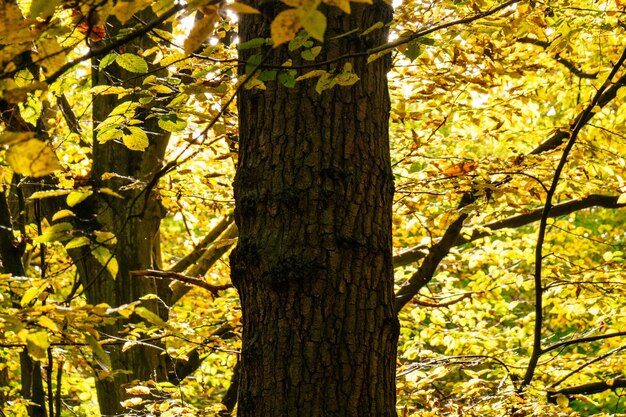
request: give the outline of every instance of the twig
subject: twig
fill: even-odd
[[[130,276],[137,276],[161,278],[168,278],[177,280],[188,284],[197,286],[210,291],[213,295],[217,295],[218,292],[233,287],[232,284],[214,285],[210,284],[199,278],[190,276],[180,273],[169,271],[167,271],[148,269],[136,270],[129,271]]]
[[[621,83],[611,84],[614,78],[626,59],[626,47],[621,56],[613,67],[610,73],[591,101],[577,119],[571,130],[571,134],[555,171],[552,182],[547,194],[540,223],[535,252],[535,268],[534,275],[535,297],[535,314],[534,333],[531,357],[523,380],[520,386],[520,390],[529,385],[532,379],[540,357],[546,351],[541,348],[541,333],[543,321],[543,298],[542,271],[543,249],[547,227],[547,222],[552,205],[552,200],[556,192],[559,180],[568,158],[580,132],[587,122],[596,113],[596,107],[602,107],[600,101],[606,91],[610,88]],[[619,80],[626,80],[626,76],[622,76]]]

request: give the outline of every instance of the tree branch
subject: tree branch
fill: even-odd
[[[608,390],[614,390],[618,388],[626,388],[626,377],[619,377],[603,381],[591,383],[565,388],[556,391],[550,390],[547,394],[547,398],[548,402],[555,404],[557,403],[557,397],[559,394],[564,395],[569,398],[578,395],[589,395],[599,393]]]
[[[534,280],[535,298],[535,312],[532,351],[523,381],[520,385],[520,390],[529,385],[533,378],[539,359],[546,352],[541,348],[543,317],[543,298],[542,271],[543,249],[547,228],[547,222],[552,205],[552,201],[557,189],[558,183],[562,172],[565,167],[567,160],[581,130],[596,112],[596,108],[604,106],[600,102],[607,90],[616,87],[614,93],[626,82],[626,75],[622,76],[616,85],[611,82],[626,60],[626,47],[603,84],[598,90],[591,101],[584,109],[570,129],[571,133],[554,173],[551,185],[546,195],[543,211],[541,217],[535,251]]]
[[[65,64],[45,80],[47,84],[51,84],[55,81],[67,71],[82,62],[95,57],[101,56],[149,32],[180,11],[184,9],[184,5],[182,3],[178,3],[160,16],[145,25],[110,43],[97,48],[91,49],[88,53]]]
[[[197,277],[204,276],[211,268],[233,245],[237,236],[238,230],[234,223],[230,223],[226,229],[213,244],[206,248],[202,254],[191,267],[187,273],[188,276],[193,276]],[[180,280],[177,282],[173,282],[170,286],[172,293],[170,301],[173,305],[190,290],[190,286],[183,284]]]
[[[196,245],[192,251],[177,262],[168,270],[181,273],[193,264],[201,257],[205,250],[211,243],[215,242],[228,226],[233,222],[233,217],[231,213],[221,219],[215,227]]]
[[[203,288],[209,291],[214,295],[217,295],[218,291],[224,290],[232,287],[232,284],[215,285],[207,283],[202,279],[171,271],[166,271],[147,269],[142,270],[133,270],[128,272],[132,276],[136,276],[149,277],[174,279],[185,283]]]
[[[598,72],[590,73],[586,73],[577,67],[574,63],[557,53],[554,57],[556,61],[564,66],[571,72],[575,75],[580,78],[591,79],[597,79]],[[545,51],[553,42],[543,41],[537,39],[526,37],[522,37],[517,39],[518,42],[536,45],[542,47]]]
[[[540,220],[543,208],[540,208],[524,214],[509,217],[502,220],[486,224],[473,231],[470,237],[460,237],[454,242],[454,246],[459,246],[487,236],[495,231],[508,228],[517,228],[534,222]],[[555,205],[552,208],[549,213],[549,217],[557,217],[569,214],[574,212],[593,207],[599,207],[615,209],[625,207],[626,204],[617,204],[619,196],[610,196],[593,194],[579,200],[573,200]],[[398,255],[393,258],[394,267],[402,267],[418,261],[424,258],[429,249],[427,245],[418,245]]]

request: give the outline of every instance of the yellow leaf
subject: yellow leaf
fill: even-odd
[[[48,332],[44,331],[37,331],[39,332],[29,333],[26,338],[28,352],[31,357],[36,360],[45,360],[47,356],[46,351],[50,345],[48,337]]]
[[[85,200],[87,198],[92,194],[93,194],[93,191],[89,190],[84,190],[86,191],[72,191],[68,196],[67,195],[66,202],[69,207],[73,207],[78,204]]]
[[[213,6],[204,8],[205,13],[201,20],[195,22],[194,26],[185,40],[183,45],[185,54],[189,55],[201,46],[204,41],[213,33],[215,24],[218,18],[218,12],[217,7]]]
[[[101,231],[95,231],[93,232],[96,238],[96,241],[103,244],[112,245],[116,244],[116,239],[115,234],[111,232]]]
[[[32,41],[36,36],[36,32],[30,30],[29,26],[34,21],[25,19],[24,18],[17,4],[4,1],[0,3],[0,44],[5,45],[13,45]]]
[[[569,402],[568,397],[562,394],[557,394],[556,397],[556,401],[560,408],[565,408],[568,406]]]
[[[58,332],[59,330],[58,326],[49,318],[45,316],[40,316],[37,321],[39,325],[54,332]]]
[[[135,313],[152,324],[162,327],[168,327],[166,322],[153,312],[144,307],[135,307]]]
[[[0,144],[6,145],[10,145],[21,142],[29,140],[34,138],[35,134],[34,132],[26,131],[24,132],[6,132],[0,133]]]
[[[328,74],[327,71],[323,70],[313,70],[296,78],[296,81],[299,81],[308,79],[322,76]]]
[[[80,237],[73,238],[72,240],[65,245],[65,249],[71,249],[80,247],[85,246],[91,244],[91,243],[90,239],[84,236],[80,236]]]
[[[300,19],[300,16],[297,9],[289,9],[278,14],[271,24],[271,36],[273,43],[273,47],[276,47],[282,44],[290,41],[295,38],[296,35],[302,26]]]
[[[139,385],[125,389],[128,394],[137,395],[148,395],[151,393],[150,388],[145,386]]]
[[[37,41],[37,53],[34,57],[42,67],[46,76],[50,76],[63,66],[66,61],[66,55],[63,49],[55,39],[42,38]]]
[[[66,195],[70,193],[72,191],[68,190],[58,189],[60,190],[52,190],[38,191],[34,193],[30,196],[27,198],[32,199],[39,199],[55,197]],[[53,220],[55,220],[54,217]]]
[[[151,4],[153,0],[131,0],[127,1],[119,1],[112,10],[112,14],[123,24],[130,20],[134,14],[142,10]]]
[[[91,252],[101,265],[105,266],[107,270],[110,274],[113,279],[115,279],[118,273],[119,269],[118,263],[114,256],[108,249],[103,246],[95,246],[91,251]]]
[[[57,212],[53,215],[52,220],[54,222],[58,220],[67,217],[71,217],[76,215],[71,211],[67,209],[64,209]],[[32,196],[29,198],[33,198]]]
[[[618,204],[626,204],[626,193],[622,193],[618,198],[617,203]]]
[[[127,128],[131,134],[124,134],[122,137],[123,142],[128,149],[138,151],[142,151],[146,149],[149,144],[149,140],[146,133],[140,128],[132,126]]]
[[[351,13],[350,2],[349,0],[325,0],[324,2],[329,5],[331,5],[337,7],[346,13]]]
[[[255,8],[246,4],[238,2],[234,2],[223,7],[224,9],[228,9],[241,14],[260,14],[260,12]]]
[[[324,34],[326,30],[327,25],[327,21],[326,17],[323,13],[318,10],[312,10],[304,15],[301,19],[301,24],[304,29],[315,39],[319,40],[320,42],[324,42]]]
[[[13,171],[19,174],[32,177],[42,177],[62,168],[53,150],[45,143],[36,139],[30,139],[10,146],[6,154],[6,160]]]

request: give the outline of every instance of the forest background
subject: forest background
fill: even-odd
[[[166,0],[134,2],[34,0],[0,3],[0,127],[2,191],[0,198],[0,416],[158,415],[163,416],[231,415],[236,409],[242,331],[240,297],[231,283],[228,253],[238,241],[232,188],[239,149],[237,94],[308,85],[331,107],[334,90],[350,89],[363,82],[352,60],[367,59],[367,66],[389,59],[390,145],[395,190],[393,208],[395,302],[400,324],[396,373],[397,412],[403,416],[593,416],[624,415],[626,310],[624,267],[626,185],[625,166],[626,3],[619,0],[494,1],[394,1],[394,16],[330,37],[331,15],[373,6],[337,0],[320,2],[288,0],[278,12],[241,3],[194,1],[184,4]],[[264,15],[272,32],[239,42],[237,15]],[[325,47],[346,37],[365,44],[361,53],[324,61]],[[295,58],[274,66],[266,63],[268,53],[286,47]],[[368,45],[368,36],[390,31],[383,45]],[[299,270],[298,262],[285,258],[285,268]],[[285,191],[281,198],[287,203],[297,198]]]

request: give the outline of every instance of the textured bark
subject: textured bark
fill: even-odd
[[[231,257],[232,278],[240,294],[243,312],[243,339],[238,411],[239,417],[318,416],[395,416],[395,367],[398,326],[393,306],[391,231],[391,213],[393,181],[390,164],[388,131],[389,101],[386,76],[390,60],[383,58],[368,65],[364,58],[351,61],[361,80],[352,87],[337,87],[320,95],[314,89],[315,81],[300,83],[291,90],[268,81],[266,91],[242,90],[238,99],[240,123],[240,152],[235,182],[236,222],[239,229],[239,242]],[[391,18],[391,10],[381,2],[373,6],[354,5],[351,16],[332,8],[323,10],[328,17],[327,40],[356,28],[363,29]],[[320,61],[381,44],[386,41],[386,30],[378,30],[365,37],[349,36],[325,42]],[[255,16],[244,16],[240,21],[241,41],[268,35],[268,21]],[[299,51],[289,54],[285,46],[271,52],[267,63],[281,64],[289,57],[298,65]],[[278,11],[252,2],[271,16]],[[257,51],[244,51],[240,56],[244,60]]]
[[[133,277],[128,272],[132,270],[151,268],[160,269],[158,233],[161,219],[164,214],[155,191],[137,187],[122,192],[121,187],[128,185],[133,179],[147,183],[162,164],[169,136],[158,127],[156,118],[144,119],[149,113],[147,109],[139,113],[137,119],[144,120],[142,127],[149,137],[150,145],[144,152],[128,150],[123,144],[113,141],[99,144],[94,131],[91,182],[94,188],[109,187],[124,195],[124,200],[100,193],[96,193],[74,208],[85,229],[104,230],[115,233],[117,241],[113,251],[119,266],[117,277],[111,277],[105,267],[92,256],[86,247],[70,251],[78,270],[87,300],[91,304],[105,303],[113,307],[133,302],[148,294],[158,294],[167,304],[169,295],[168,281]],[[152,380],[163,382],[168,380],[168,360],[156,342],[153,347],[141,345],[122,352],[121,345],[106,346],[112,361],[112,377],[96,378],[96,385],[100,409],[103,415],[122,414],[120,403],[125,397],[124,385],[134,380]],[[93,70],[92,85],[119,85],[130,88],[142,86],[143,77],[125,71],[115,65],[111,65],[104,71]],[[113,95],[94,96],[93,107],[93,119],[95,127],[106,118],[113,108],[122,102]],[[103,338],[119,336],[120,330],[125,323],[120,321],[113,325],[103,326],[99,329]],[[166,320],[168,313],[167,308],[159,302],[152,300],[141,303]],[[145,37],[124,47],[127,53],[151,46],[149,38]],[[109,19],[109,31],[115,33],[121,28],[114,19]],[[116,173],[119,177],[107,180],[101,180],[104,173]],[[154,16],[147,12],[142,12],[142,18],[148,21]],[[132,94],[122,100],[138,100]],[[99,68],[96,60],[93,68]]]

